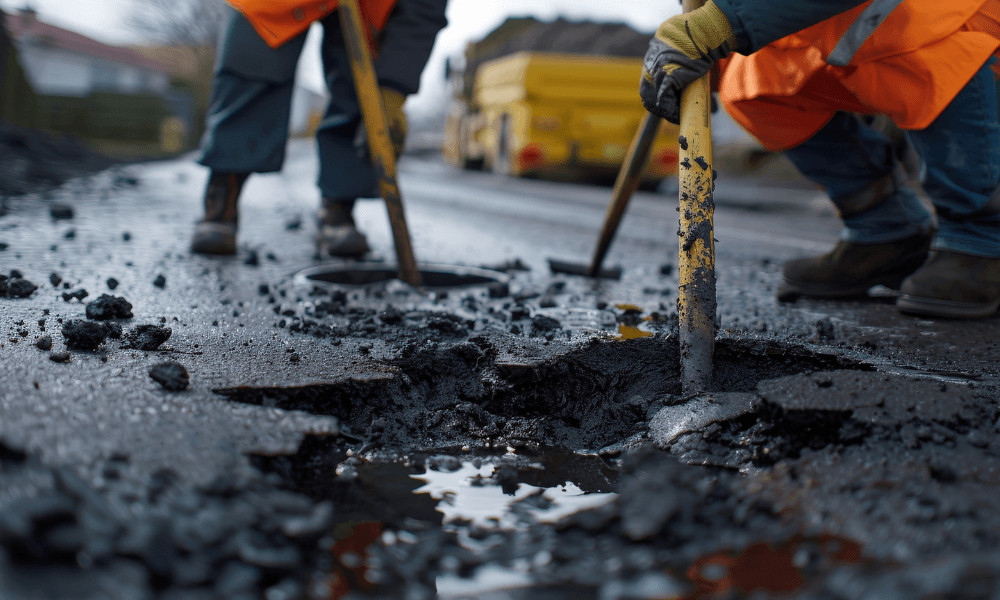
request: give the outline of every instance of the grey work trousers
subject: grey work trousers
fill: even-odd
[[[260,173],[280,171],[284,160],[296,68],[305,40],[305,33],[276,49],[270,48],[259,36],[244,16],[234,10],[220,47],[213,82],[207,119],[207,128],[198,162],[217,172]],[[343,200],[376,196],[376,177],[365,145],[357,141],[361,115],[337,14],[333,14],[321,21],[324,31],[321,54],[330,101],[316,134],[320,164],[318,185],[324,198]]]

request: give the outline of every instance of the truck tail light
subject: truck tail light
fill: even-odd
[[[517,160],[521,168],[528,168],[539,165],[543,161],[543,150],[536,144],[529,144],[517,154]]]
[[[678,158],[678,153],[670,148],[665,148],[655,155],[655,160],[661,164],[666,165],[676,165]]]

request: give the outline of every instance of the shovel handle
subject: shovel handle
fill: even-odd
[[[624,161],[617,176],[612,193],[612,198],[608,207],[600,235],[588,271],[588,276],[592,278],[597,277],[601,270],[601,266],[619,225],[630,199],[640,184],[642,169],[646,162],[660,125],[660,119],[650,113],[645,112],[628,150]]]
[[[405,217],[403,204],[396,177],[396,164],[394,151],[388,131],[387,121],[366,36],[358,0],[338,0],[338,11],[342,32],[350,59],[352,74],[365,126],[372,163],[378,177],[380,194],[385,201],[393,235],[399,268],[399,279],[415,287],[421,287],[421,277],[417,266]]]
[[[679,163],[679,195],[680,233],[678,270],[679,276],[678,305],[682,388],[686,395],[706,392],[712,374],[717,310],[713,220],[714,208],[713,195],[715,174],[712,163],[710,78],[708,74],[686,87],[682,94],[680,112]],[[690,12],[704,4],[698,0],[683,0],[684,12]]]

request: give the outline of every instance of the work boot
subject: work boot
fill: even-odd
[[[832,251],[817,257],[798,259],[787,262],[783,268],[783,281],[779,286],[777,297],[779,301],[794,301],[801,296],[825,298],[840,298],[864,295],[873,286],[882,285],[892,289],[898,289],[903,280],[919,268],[925,261],[934,236],[932,231],[914,235],[899,241],[879,244],[861,244],[839,241]]]
[[[321,255],[325,253],[337,257],[359,257],[370,251],[366,236],[357,229],[352,214],[355,199],[339,200],[324,198],[317,214],[317,229],[316,243]]]
[[[918,269],[926,260],[935,231],[929,223],[926,230],[897,241],[877,243],[863,243],[840,240],[830,252],[817,257],[798,259],[787,262],[783,267],[783,282],[779,285],[777,296],[778,301],[794,301],[801,296],[825,298],[840,298],[864,296],[871,287],[881,285],[897,290],[904,279]],[[837,199],[835,203],[841,218],[846,222],[868,213],[901,192],[905,178],[901,167],[855,192],[851,196]]]
[[[225,173],[213,172],[210,176],[204,197],[205,215],[201,221],[196,224],[191,245],[192,252],[219,255],[232,255],[236,253],[236,235],[238,223],[238,213],[237,204],[240,191],[249,174]]]
[[[897,306],[901,312],[919,315],[960,318],[985,318],[994,315],[1000,307],[1000,258],[984,257],[944,250],[933,251],[925,264],[903,282],[900,290],[902,294],[897,300]]]

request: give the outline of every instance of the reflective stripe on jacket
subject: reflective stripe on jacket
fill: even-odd
[[[902,129],[923,129],[930,124],[1000,47],[1000,0],[904,0],[860,48],[848,67],[829,66],[825,60],[849,26],[866,7],[867,3],[773,42],[748,56],[734,55],[726,60],[720,83],[720,99],[728,113],[770,150],[782,150],[797,146],[821,129],[837,111],[888,115]]]

